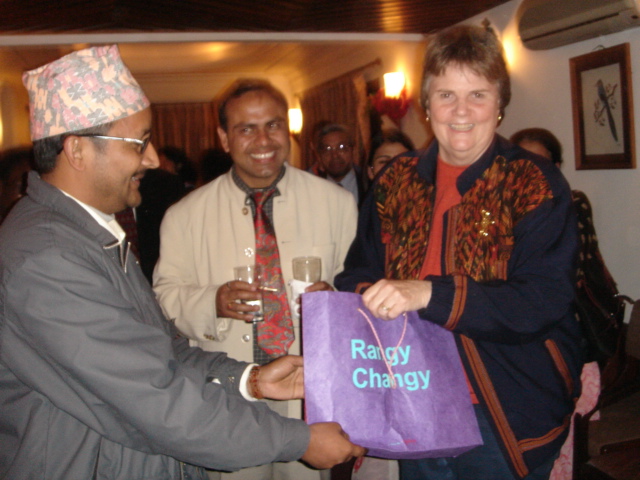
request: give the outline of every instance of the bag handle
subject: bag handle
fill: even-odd
[[[380,350],[383,361],[388,370],[392,390],[393,389],[397,388],[397,383],[394,375],[391,366],[399,348],[401,345],[405,336],[408,322],[408,318],[406,312],[403,313],[404,321],[403,330],[400,338],[392,353],[391,358],[387,360],[384,349],[374,325],[367,314],[360,308],[357,310],[363,315],[370,327],[373,333]]]

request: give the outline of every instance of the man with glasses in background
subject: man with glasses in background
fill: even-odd
[[[318,175],[340,185],[348,190],[354,197],[358,205],[364,192],[363,181],[360,170],[356,163],[357,153],[351,132],[346,126],[338,124],[327,124],[317,133],[315,146],[318,162],[313,171]]]

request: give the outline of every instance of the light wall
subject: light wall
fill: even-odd
[[[368,64],[377,63],[374,67],[364,69],[363,76],[367,82],[378,78],[382,86],[382,74],[389,72],[400,71],[404,73],[406,78],[406,87],[410,100],[410,106],[406,116],[402,118],[399,125],[395,125],[389,118],[383,116],[384,128],[401,128],[411,139],[417,148],[424,147],[430,138],[424,115],[418,105],[420,83],[421,79],[421,67],[427,42],[426,37],[419,40],[399,42],[372,41],[368,45],[364,45],[356,52],[348,50],[349,55],[340,55],[327,71],[323,77],[318,77],[316,83],[310,83],[306,88],[312,88],[331,79],[343,73]],[[301,95],[302,91],[298,91],[293,94],[294,97]]]
[[[576,171],[575,166],[569,60],[570,58],[588,53],[601,46],[608,47],[629,42],[631,53],[631,69],[634,73],[633,80],[636,152],[640,146],[640,27],[545,51],[532,51],[525,48],[517,37],[514,17],[521,0],[514,0],[471,20],[477,23],[486,17],[502,35],[503,40],[513,39],[515,58],[511,71],[513,97],[500,130],[501,134],[507,137],[519,129],[529,127],[543,127],[553,132],[562,143],[564,163],[562,170],[573,189],[585,191],[592,205],[595,225],[603,257],[621,292],[635,299],[640,297],[640,169]]]

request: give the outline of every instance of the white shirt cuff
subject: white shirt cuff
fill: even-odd
[[[240,379],[239,391],[244,398],[249,401],[257,401],[259,400],[250,395],[247,384],[249,375],[252,368],[259,365],[252,363],[247,366],[242,375]]]

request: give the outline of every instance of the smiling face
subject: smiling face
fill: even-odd
[[[218,131],[224,150],[230,154],[233,160],[235,171],[250,188],[265,188],[271,185],[278,176],[289,155],[290,143],[286,109],[267,93],[263,91],[257,90],[248,92],[239,97],[229,100],[226,106],[226,110],[228,121],[226,131],[219,127]]]
[[[129,207],[137,207],[141,202],[141,196],[139,190],[140,181],[147,169],[159,167],[158,155],[150,142],[145,150],[141,153],[141,146],[135,143],[118,140],[95,139],[82,137],[84,142],[94,142],[93,149],[94,153],[90,171],[92,187],[92,198],[88,203],[103,212],[109,214],[115,213]],[[148,108],[135,114],[115,122],[107,135],[144,140],[150,136],[151,124],[151,112]],[[96,142],[102,142],[99,146]]]
[[[478,75],[467,66],[449,65],[443,74],[432,78],[429,86],[427,114],[429,114],[433,132],[439,143],[439,152],[442,160],[450,164],[459,166],[470,165],[482,155],[492,142],[499,120],[500,109],[498,85],[490,82],[484,77]]]

